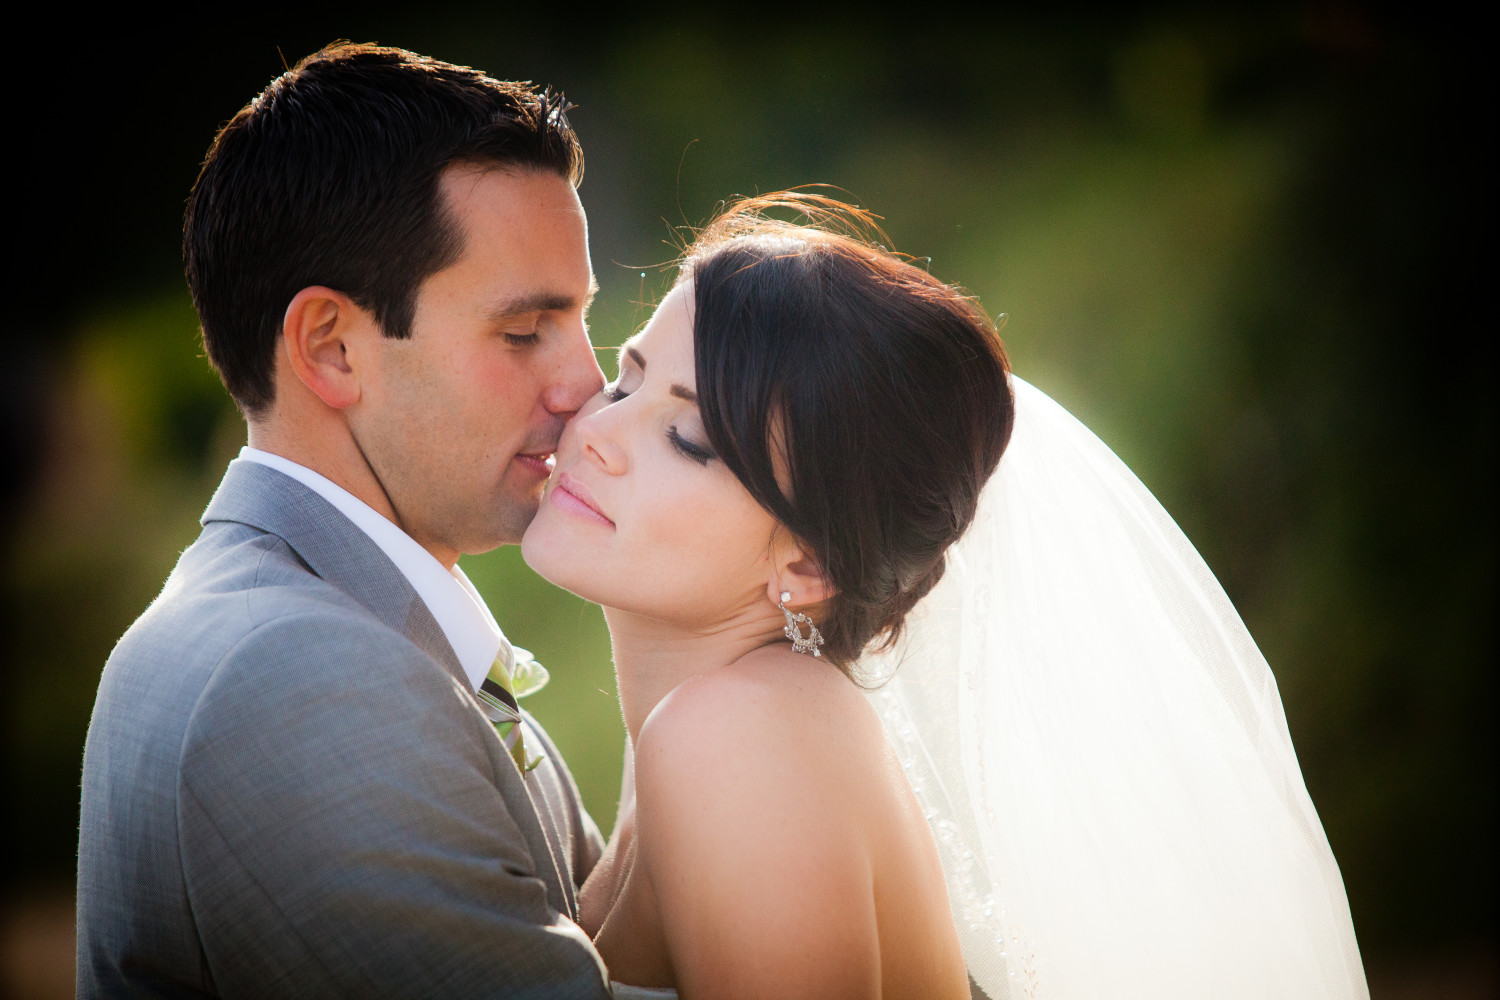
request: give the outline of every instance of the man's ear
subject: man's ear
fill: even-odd
[[[781,602],[783,593],[789,592],[792,596],[785,602],[788,607],[798,609],[821,604],[836,594],[836,588],[823,575],[819,561],[800,543],[783,531],[778,531],[778,538],[773,542],[772,555],[773,572],[768,584],[767,592],[772,605]]]
[[[359,400],[361,393],[361,373],[350,350],[372,322],[371,318],[345,294],[323,286],[311,286],[298,291],[289,304],[284,317],[281,341],[291,368],[301,382],[326,405],[335,409],[347,408]]]

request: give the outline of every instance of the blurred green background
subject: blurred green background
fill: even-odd
[[[215,128],[294,60],[339,37],[387,43],[565,90],[588,157],[582,192],[601,291],[591,324],[596,345],[616,345],[644,321],[678,226],[704,221],[724,197],[827,181],[882,216],[894,244],[1011,318],[1004,331],[1016,371],[1071,409],[1119,453],[1175,516],[1228,590],[1276,672],[1307,782],[1341,866],[1375,997],[1496,995],[1493,728],[1495,431],[1493,321],[1479,318],[1493,224],[1493,85],[1481,71],[1474,27],[1431,14],[1397,17],[1357,3],[1311,3],[1214,13],[1189,7],[1080,8],[941,17],[913,8],[889,23],[867,16],[675,13],[649,17],[445,6],[329,18],[246,10],[246,19],[83,26],[17,43],[10,204],[16,217],[7,366],[0,373],[6,467],[0,559],[6,760],[11,813],[2,991],[42,994],[72,980],[66,955],[81,749],[98,674],[114,641],[156,594],[245,430],[203,356],[179,261],[181,208]],[[561,745],[604,829],[615,815],[621,733],[600,612],[538,580],[511,549],[462,561],[511,637],[552,668],[553,684],[529,702]]]

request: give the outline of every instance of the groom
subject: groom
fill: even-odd
[[[506,686],[513,652],[455,560],[518,540],[535,510],[563,424],[602,384],[583,321],[594,286],[577,184],[583,159],[560,98],[396,49],[342,44],[308,57],[238,113],[213,143],[188,205],[185,232],[187,270],[209,357],[249,423],[249,441],[206,509],[200,539],[185,551],[159,597],[118,644],[103,673],[85,752],[78,871],[78,989],[80,996],[608,996],[603,966],[574,919],[577,888],[600,855],[601,840],[556,749],[529,717],[506,744],[476,702],[477,686]]]

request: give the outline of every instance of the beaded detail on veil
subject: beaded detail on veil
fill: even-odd
[[[967,836],[958,817],[966,811],[947,799],[946,789],[902,699],[892,690],[879,690],[870,699],[895,744],[906,775],[932,830],[944,871],[948,874],[950,903],[973,979],[978,970],[992,992],[997,982],[1006,984],[1006,993],[988,992],[989,1000],[1037,1000],[1039,974],[1036,955],[1019,924],[1010,913],[987,875],[988,868],[969,845],[976,840],[971,830]],[[972,967],[976,962],[986,966],[982,971]]]

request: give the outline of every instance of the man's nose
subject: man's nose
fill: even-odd
[[[575,336],[568,337],[568,346],[544,395],[543,401],[548,411],[565,419],[569,419],[604,386],[605,380],[594,351],[585,331],[580,329]]]

